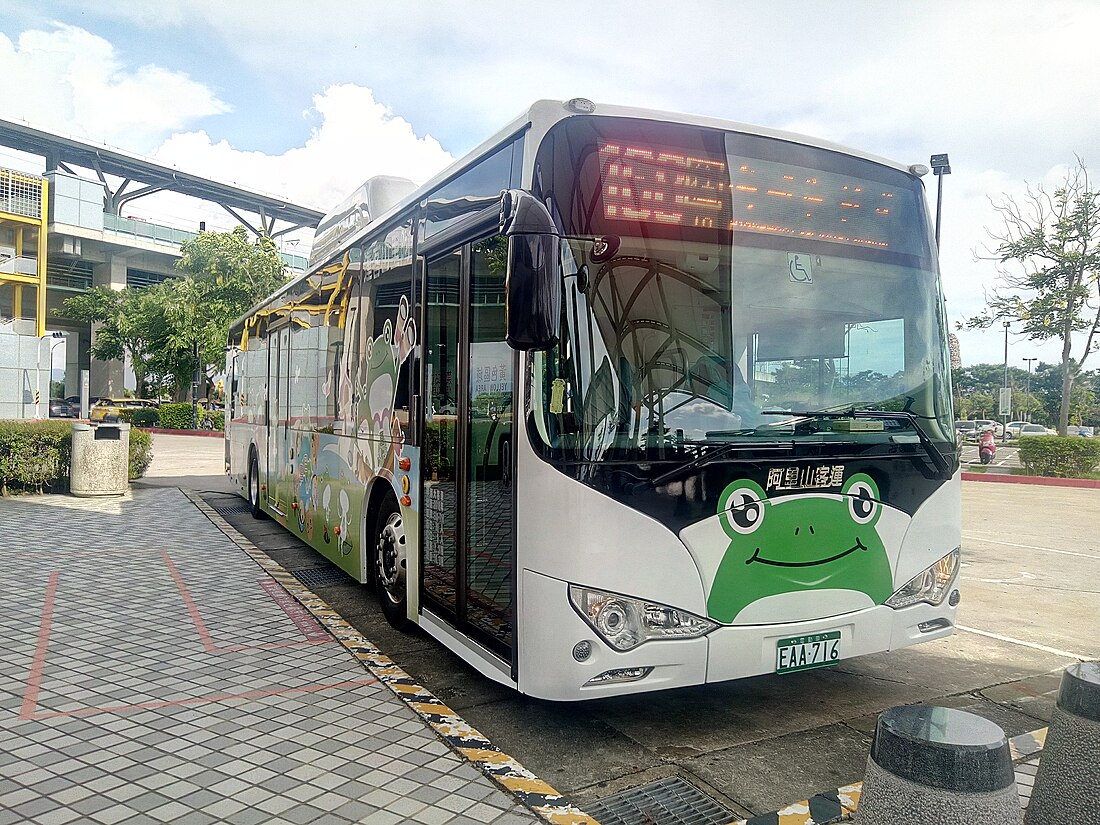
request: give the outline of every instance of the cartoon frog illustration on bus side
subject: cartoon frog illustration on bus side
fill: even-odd
[[[742,479],[727,485],[720,498],[718,512],[722,528],[731,541],[716,573],[707,604],[709,617],[724,623],[732,622],[745,607],[765,597],[802,591],[848,590],[866,594],[875,605],[882,604],[892,593],[892,575],[887,552],[875,526],[882,511],[877,485],[869,475],[855,474],[844,483],[840,494],[810,494],[771,501],[758,483]]]

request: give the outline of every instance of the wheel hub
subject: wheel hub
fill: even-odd
[[[399,513],[391,513],[380,529],[376,551],[377,555],[377,567],[380,581],[387,593],[395,602],[403,596],[405,588],[406,554],[406,543],[402,519]]]

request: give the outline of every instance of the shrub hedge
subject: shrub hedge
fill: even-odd
[[[192,405],[188,403],[167,403],[159,406],[159,414],[160,426],[167,429],[192,429]]]
[[[44,421],[0,421],[0,495],[6,495],[10,492],[42,492],[46,490],[57,492],[67,488],[71,462],[71,423]],[[130,479],[141,478],[152,460],[152,436],[148,433],[132,428],[130,432],[128,469]]]
[[[154,408],[140,408],[142,409],[124,410],[120,417],[125,421],[137,427],[160,427],[160,421],[159,410]]]
[[[1096,471],[1100,464],[1100,439],[1083,438],[1078,436],[1069,437],[1053,436],[1026,436],[1019,439],[1019,458],[1028,474],[1051,477],[1070,478],[1083,478]]]

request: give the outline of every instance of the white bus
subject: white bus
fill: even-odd
[[[235,323],[230,335],[227,470],[257,517],[272,517],[377,594],[391,623],[420,627],[490,679],[545,700],[575,700],[807,669],[943,637],[954,631],[960,539],[960,482],[940,278],[920,175],[926,172],[810,138],[719,120],[573,101],[541,101],[444,173],[419,188],[390,179],[370,182],[320,226],[308,272]]]

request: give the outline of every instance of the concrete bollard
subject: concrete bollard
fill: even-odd
[[[1048,731],[1025,820],[1028,825],[1064,825],[1068,823],[1100,823],[1100,661],[1071,665],[1063,674],[1056,706]]]
[[[978,716],[960,710],[923,706],[894,707],[879,715],[855,821],[864,825],[898,825],[903,822],[925,825],[1019,825],[1023,822],[1007,737],[998,725]]]

